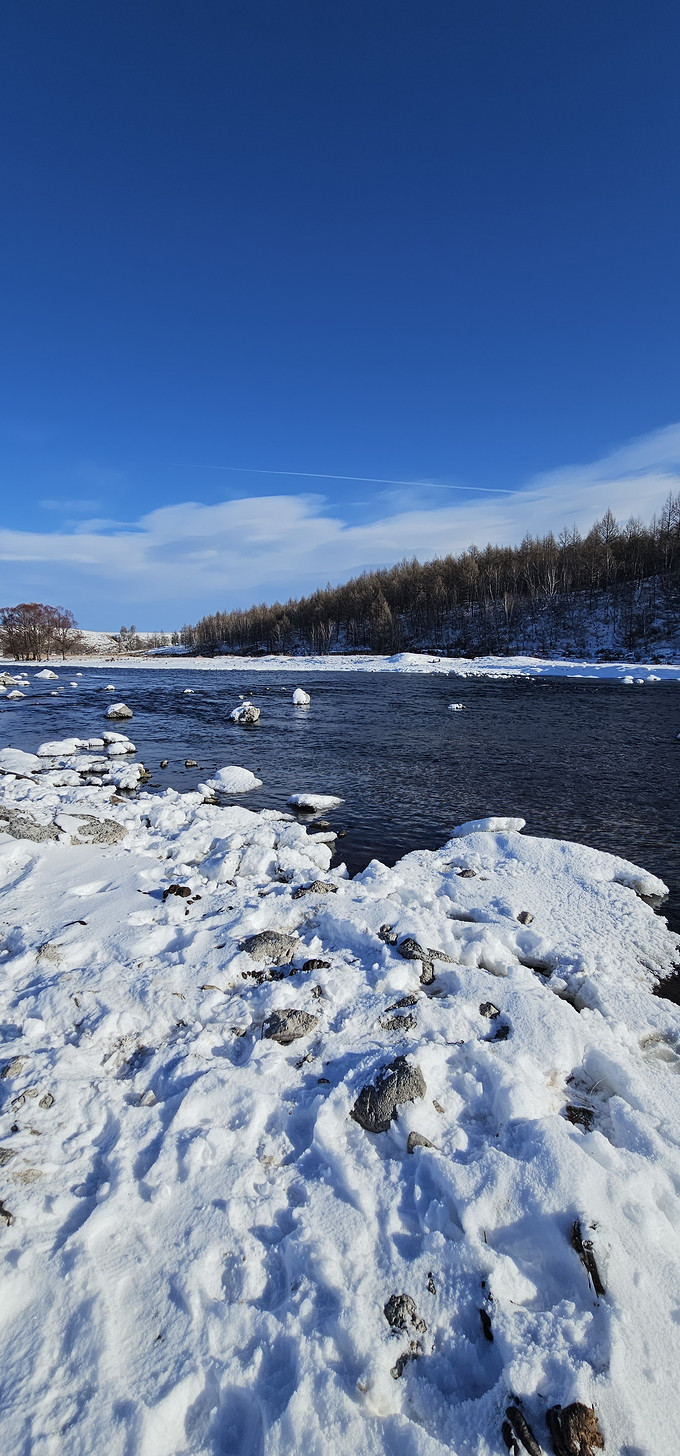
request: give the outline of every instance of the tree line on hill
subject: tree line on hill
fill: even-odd
[[[82,650],[83,639],[71,610],[33,602],[0,609],[0,645],[3,655],[19,660],[41,660],[59,652],[64,659],[66,654]]]
[[[387,569],[366,572],[337,587],[329,586],[301,599],[208,615],[179,634],[184,645],[201,653],[322,653],[364,651],[388,653],[412,649],[468,656],[526,651],[542,656],[558,652],[575,656],[616,651],[631,657],[666,647],[680,637],[680,492],[668,498],[659,516],[646,526],[638,518],[621,525],[608,509],[584,537],[574,528],[541,537],[526,536],[518,547],[472,546],[458,555],[447,555],[423,564],[412,558]]]

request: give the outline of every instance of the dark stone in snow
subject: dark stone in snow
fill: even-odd
[[[303,963],[302,970],[303,972],[310,972],[322,969],[330,968],[332,962],[317,958],[311,958]]]
[[[407,1143],[407,1153],[412,1154],[417,1146],[434,1149],[435,1145],[424,1135],[415,1131],[409,1132]]]
[[[490,1316],[484,1308],[480,1308],[479,1312],[484,1336],[489,1342],[493,1342],[494,1338],[493,1333]]]
[[[298,937],[282,932],[267,930],[249,937],[240,943],[240,948],[245,951],[254,959],[279,964],[286,964],[290,962],[298,950],[300,945]]]
[[[292,898],[297,899],[307,894],[316,894],[337,893],[338,887],[336,884],[317,880],[306,886],[298,887],[293,893]]]
[[[569,1104],[565,1108],[565,1116],[572,1124],[582,1126],[587,1130],[591,1130],[594,1120],[594,1110],[583,1106]]]
[[[386,1013],[400,1009],[416,1005],[419,998],[417,993],[408,993],[386,1009]]]
[[[462,878],[475,877],[476,875],[476,871],[471,868],[458,869],[456,873]]]
[[[398,1295],[392,1295],[384,1307],[384,1313],[389,1325],[393,1329],[406,1329],[411,1326],[421,1333],[425,1333],[427,1329],[426,1323],[418,1315],[413,1298],[403,1293]]]
[[[163,891],[163,902],[170,895],[186,899],[191,896],[191,888],[188,886],[181,886],[177,884],[172,884]]]
[[[541,1456],[541,1449],[532,1429],[518,1406],[513,1404],[506,1409],[506,1417],[527,1453],[531,1456]],[[511,1452],[513,1448],[509,1443],[506,1435],[504,1435],[505,1442]],[[520,1448],[515,1441],[515,1449],[519,1452]]]
[[[593,1408],[576,1402],[564,1408],[556,1404],[545,1413],[555,1456],[594,1456],[594,1449],[603,1450],[605,1443]]]
[[[479,1010],[481,1015],[489,1019],[495,1019],[501,1014],[499,1009],[491,1002],[485,1002],[480,1005]]]
[[[366,1130],[375,1133],[387,1131],[395,1118],[397,1106],[405,1102],[424,1097],[427,1088],[420,1067],[409,1062],[401,1055],[379,1071],[373,1084],[367,1084],[361,1091],[349,1115]]]
[[[319,1017],[300,1010],[292,1009],[272,1012],[263,1025],[262,1034],[264,1038],[274,1040],[282,1045],[288,1045],[297,1039],[309,1034],[318,1025]]]
[[[2,1079],[12,1078],[20,1074],[25,1064],[25,1059],[19,1057],[15,1057],[5,1064],[0,1075]]]
[[[527,910],[522,910],[516,917],[519,923],[526,925],[531,924],[534,918],[533,914]]]
[[[378,934],[379,938],[386,944],[393,946],[396,945],[398,938],[398,933],[391,927],[385,924],[380,927]]]

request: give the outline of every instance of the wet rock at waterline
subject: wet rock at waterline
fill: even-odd
[[[232,710],[229,715],[230,720],[240,725],[245,726],[254,724],[259,720],[261,711],[260,708],[249,702],[245,702]]]
[[[117,720],[133,719],[133,712],[124,702],[119,703],[111,704],[108,709],[106,715],[108,719]]]

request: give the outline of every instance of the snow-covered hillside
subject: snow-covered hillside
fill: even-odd
[[[673,966],[678,943],[644,898],[663,894],[661,882],[620,859],[574,844],[529,837],[517,819],[461,825],[439,852],[413,852],[391,869],[375,861],[354,880],[330,865],[334,836],[278,812],[221,804],[207,784],[190,793],[124,795],[143,772],[123,734],[47,745],[40,755],[0,752],[3,1039],[0,1124],[3,1400],[0,1423],[5,1451],[120,1456],[124,1453],[352,1456],[499,1456],[523,1418],[547,1452],[554,1406],[592,1408],[590,1449],[667,1456],[676,1450],[673,1370],[680,1367],[680,1118],[680,1013],[650,990]]]

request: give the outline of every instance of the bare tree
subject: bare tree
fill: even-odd
[[[4,653],[18,660],[36,660],[48,656],[57,647],[65,658],[67,648],[76,648],[82,641],[82,635],[78,632],[75,618],[71,612],[62,608],[39,603],[21,603],[15,606],[0,609],[0,644]]]

